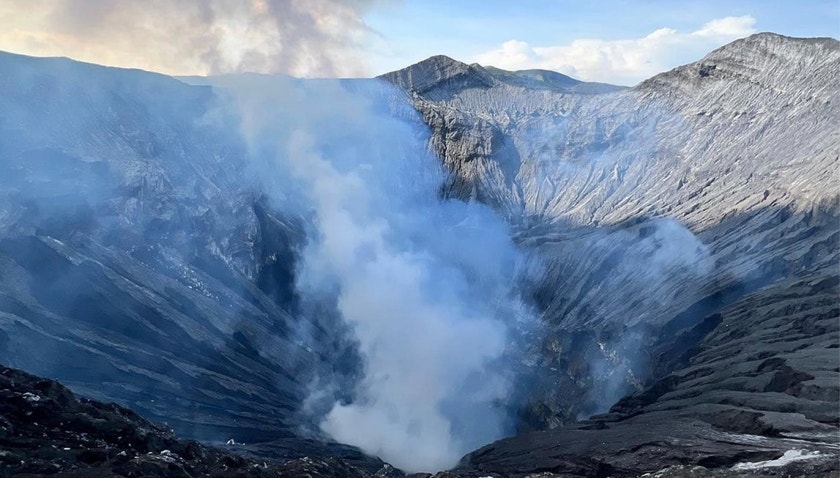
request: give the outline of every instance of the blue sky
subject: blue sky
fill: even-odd
[[[0,0],[0,50],[37,56],[63,56],[100,64],[144,69],[177,75],[210,75],[241,72],[279,73],[302,77],[371,76],[404,67],[438,53],[460,60],[511,69],[542,68],[558,71],[583,80],[632,85],[652,75],[698,59],[715,48],[755,32],[770,31],[791,36],[840,36],[840,0],[458,0],[57,0]]]
[[[750,17],[755,20],[751,28],[756,31],[770,31],[791,36],[831,36],[837,38],[840,33],[840,3],[836,0],[743,0],[735,1],[713,0],[686,0],[682,1],[652,0],[631,1],[627,0],[589,1],[578,0],[482,1],[473,0],[453,1],[437,0],[407,1],[388,3],[371,10],[366,15],[367,23],[379,34],[371,50],[370,63],[374,74],[393,70],[435,54],[445,54],[466,62],[474,61],[510,40],[518,40],[534,47],[545,47],[569,45],[578,39],[595,39],[609,41],[640,39],[659,29],[668,28],[684,33],[694,32],[710,21],[727,17]],[[676,55],[677,65],[699,59],[695,48],[685,48],[685,55]],[[715,48],[735,38],[723,35],[719,42],[708,41],[698,47]]]

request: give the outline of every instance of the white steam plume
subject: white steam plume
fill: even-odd
[[[320,427],[338,441],[349,443],[409,471],[436,470],[452,467],[463,454],[504,435],[507,415],[500,405],[510,394],[511,381],[503,360],[509,324],[531,316],[515,292],[515,269],[519,259],[505,224],[485,206],[439,199],[439,189],[445,177],[439,161],[427,153],[420,122],[399,121],[378,109],[398,101],[397,93],[377,85],[379,103],[348,93],[333,83],[280,82],[256,78],[254,84],[241,89],[240,103],[244,116],[243,124],[253,151],[278,157],[271,170],[260,174],[270,180],[269,188],[287,197],[296,190],[313,213],[314,228],[302,258],[297,285],[303,297],[322,297],[326,291],[335,291],[337,311],[354,332],[365,367],[353,403],[333,403]],[[277,202],[281,208],[295,202],[287,198]]]
[[[378,1],[372,0],[29,0],[24,7],[18,0],[0,0],[0,49],[36,56],[67,56],[80,60],[115,66],[140,68],[174,75],[199,75],[238,72],[280,73],[298,76],[355,76],[365,74],[362,50],[371,31],[364,21],[363,14]]]

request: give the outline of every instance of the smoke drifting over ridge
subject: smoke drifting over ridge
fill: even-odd
[[[439,162],[427,152],[419,121],[400,121],[382,110],[399,95],[384,85],[365,94],[349,93],[336,83],[304,84],[291,80],[263,82],[238,89],[245,135],[256,155],[276,154],[255,167],[263,168],[269,194],[274,190],[277,207],[287,209],[298,201],[288,196],[302,193],[302,207],[310,209],[313,225],[301,261],[297,286],[304,300],[332,300],[339,315],[352,328],[365,369],[352,403],[333,402],[320,427],[338,441],[355,445],[406,470],[437,470],[452,467],[465,452],[501,437],[507,431],[506,412],[497,405],[510,395],[511,379],[504,364],[509,324],[530,320],[530,312],[516,294],[516,266],[519,259],[505,223],[485,206],[438,199],[444,172]],[[324,385],[313,393],[319,399]]]
[[[365,74],[362,50],[371,31],[362,17],[378,0],[153,0],[138,2],[127,0],[32,0],[24,9],[15,0],[0,0],[0,31],[0,48],[34,56],[68,56],[79,60],[116,66],[133,67],[177,75],[199,75],[238,72],[280,73],[303,77],[322,76],[357,76]]]

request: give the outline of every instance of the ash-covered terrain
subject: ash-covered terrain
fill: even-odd
[[[627,88],[580,82],[549,71],[508,72],[436,57],[374,80],[309,80],[256,76],[186,79],[54,59],[0,56],[0,363],[61,381],[79,395],[126,406],[182,436],[219,446],[233,439],[238,451],[277,461],[309,457],[375,474],[386,461],[413,473],[455,466],[451,476],[771,476],[836,474],[840,423],[840,303],[838,169],[840,162],[840,43],[832,39],[800,39],[760,33],[715,50],[702,59]]]

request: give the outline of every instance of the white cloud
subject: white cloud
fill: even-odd
[[[631,85],[656,74],[682,64],[696,61],[711,50],[733,40],[755,33],[754,27],[756,20],[751,16],[716,18],[695,31],[686,33],[669,28],[659,28],[643,38],[615,40],[589,39],[577,39],[566,45],[550,46],[532,46],[523,41],[513,40],[503,43],[500,48],[477,55],[473,60],[483,65],[490,65],[510,70],[531,69],[537,68],[557,71],[585,81],[595,81]]]
[[[707,23],[700,29],[690,34],[699,37],[741,37],[755,32],[753,27],[755,23],[755,19],[750,16],[742,16],[740,17],[727,17],[713,20]]]

